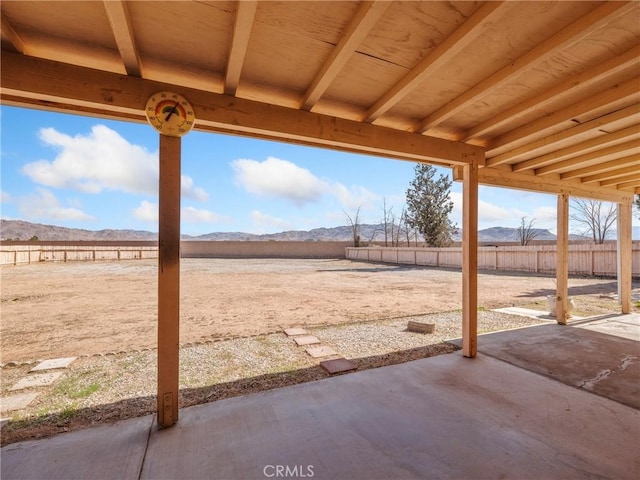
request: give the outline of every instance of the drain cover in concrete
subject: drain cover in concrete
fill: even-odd
[[[314,358],[324,357],[338,354],[333,349],[327,346],[318,346],[316,347],[310,347],[305,349],[308,354]]]
[[[308,331],[302,328],[288,328],[290,329],[285,329],[284,332],[287,336],[306,335],[308,334]]]
[[[295,342],[300,346],[304,345],[308,345],[320,343],[320,340],[316,337],[312,335],[303,335],[305,336],[300,336],[294,337]]]
[[[343,358],[338,359],[330,360],[320,362],[320,366],[326,370],[329,374],[339,373],[347,371],[354,370],[357,368],[354,362]]]
[[[17,382],[14,386],[10,388],[10,391],[21,390],[27,388],[51,385],[51,384],[63,374],[63,372],[49,372],[51,373],[33,374],[28,376],[24,378]]]
[[[37,393],[31,393],[27,394],[21,394],[8,396],[0,398],[0,411],[5,412],[22,409],[27,407],[39,394]]]
[[[37,366],[30,370],[31,372],[44,370],[57,369],[67,368],[77,357],[67,357],[65,358],[61,358],[46,360],[38,364]]]

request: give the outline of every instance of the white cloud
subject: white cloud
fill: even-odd
[[[201,209],[197,209],[190,206],[181,208],[181,221],[187,223],[207,223],[220,222],[226,218],[212,211]],[[133,216],[139,220],[150,223],[158,223],[159,219],[159,208],[158,204],[143,200],[137,208],[133,210]]]
[[[557,210],[555,207],[545,206],[534,208],[532,215],[528,218],[536,220],[534,224],[535,228],[542,228],[549,229],[555,231],[557,227]]]
[[[181,191],[183,196],[199,201],[206,201],[208,198],[208,193],[203,189],[199,187],[195,187],[194,183],[192,178],[184,175],[182,175],[181,180]]]
[[[133,214],[136,219],[146,222],[157,223],[159,219],[158,204],[153,203],[143,200],[137,208],[133,210]]]
[[[224,221],[224,217],[214,212],[207,210],[201,209],[197,209],[193,207],[189,206],[181,209],[181,218],[183,222],[190,223],[209,223]]]
[[[531,217],[527,213],[517,208],[507,208],[479,199],[478,204],[478,219],[479,229],[497,226],[502,226],[507,227],[511,225],[515,227],[523,216]],[[454,204],[454,208],[452,212],[452,219],[460,228],[462,221],[463,197],[461,192],[451,192],[450,197]]]
[[[372,208],[378,196],[361,186],[353,185],[348,187],[338,182],[331,182],[319,178],[307,169],[298,166],[292,162],[278,159],[274,157],[268,157],[266,161],[260,162],[248,159],[239,159],[232,162],[232,167],[236,174],[236,182],[247,191],[254,194],[282,198],[288,200],[299,206],[320,200],[323,195],[333,195],[345,209],[351,210],[359,208]]]
[[[0,191],[0,203],[10,203],[11,201],[11,197],[9,193],[2,191]]]
[[[95,125],[88,136],[79,135],[73,137],[60,132],[53,128],[40,129],[39,137],[47,145],[59,151],[53,161],[41,160],[27,164],[23,167],[23,172],[36,183],[52,187],[73,189],[88,193],[99,193],[104,190],[120,191],[136,194],[157,195],[159,174],[158,163],[158,152],[150,152],[144,147],[130,143],[117,132],[103,125]],[[201,187],[195,187],[192,178],[182,175],[182,195],[197,200],[206,200],[208,195]]]
[[[346,210],[355,210],[359,208],[368,209],[373,208],[374,204],[378,201],[379,197],[362,186],[352,186],[349,188],[340,183],[336,183],[331,189]]]
[[[87,221],[94,220],[94,217],[77,208],[61,206],[58,200],[52,192],[43,188],[37,188],[38,193],[18,200],[18,209],[25,218],[30,219],[64,220]]]
[[[291,162],[268,156],[268,159],[262,162],[248,159],[238,159],[232,162],[232,167],[236,173],[236,182],[250,193],[261,195],[284,198],[298,205],[316,201],[329,190],[328,184],[314,175],[308,170],[300,167]]]
[[[257,230],[261,232],[277,230],[289,230],[291,227],[287,221],[277,217],[271,216],[257,210],[253,210],[251,213],[251,217],[255,226]]]

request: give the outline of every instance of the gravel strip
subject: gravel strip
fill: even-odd
[[[27,409],[13,413],[2,428],[2,444],[47,436],[57,433],[156,412],[156,369],[157,353],[155,350],[80,357],[52,387],[24,390],[42,393]],[[282,332],[186,346],[180,351],[180,407],[187,406],[325,378],[329,376],[319,365],[320,360],[337,357],[314,359]],[[340,356],[354,360],[359,370],[395,364],[458,350],[444,340],[461,337],[461,312],[449,312],[359,323],[306,328],[325,345],[332,347]],[[482,310],[479,314],[479,329],[481,333],[542,323],[534,319]],[[3,396],[10,394],[9,388],[27,374],[32,365],[5,366],[2,370],[1,391]],[[431,335],[406,331],[409,320],[435,324],[435,331]]]

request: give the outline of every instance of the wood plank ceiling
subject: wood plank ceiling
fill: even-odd
[[[439,148],[446,143],[424,143],[434,138],[468,145],[472,156],[480,149],[487,157],[480,160],[480,183],[622,201],[640,190],[640,2],[484,2],[220,1],[164,2],[128,1],[1,1],[2,43],[1,103],[106,115],[90,92],[95,82],[112,82],[97,71],[204,92],[198,129],[264,136],[265,127],[254,127],[241,112],[251,107],[251,115],[259,117],[268,109],[282,134],[276,138],[304,141],[296,125],[312,120],[321,128],[341,122],[350,129],[348,139],[323,139],[325,145],[349,150],[360,134],[365,142],[385,144],[397,132],[398,143],[427,136],[416,148]],[[32,78],[47,71],[70,75],[87,70],[85,86],[86,98],[64,93],[59,80],[37,82]],[[142,121],[144,104],[121,104],[106,94],[102,103],[112,109],[112,116]],[[407,152],[398,158],[429,161],[454,167],[461,164],[448,154]],[[233,116],[207,120],[215,109],[235,112]],[[375,147],[369,151],[393,157],[396,149]],[[59,64],[71,64],[76,70],[57,69]]]

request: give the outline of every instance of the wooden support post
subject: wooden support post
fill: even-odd
[[[477,283],[478,233],[478,167],[476,161],[475,163],[463,167],[463,213],[462,240],[463,316],[462,334],[463,340],[463,356],[472,358],[477,355]]]
[[[618,262],[617,275],[619,300],[621,307],[621,313],[626,314],[631,312],[632,269],[632,204],[630,200],[629,201],[618,203],[617,208],[617,258]]]
[[[178,421],[179,363],[180,266],[180,204],[181,182],[181,138],[160,135],[159,170],[159,219],[158,326],[158,377],[157,408],[158,424],[163,427],[170,427]]]
[[[566,325],[568,317],[568,273],[569,269],[568,254],[568,245],[569,205],[569,195],[565,193],[558,195],[557,210],[557,237],[556,282],[557,286],[556,295],[556,317],[558,324]]]

